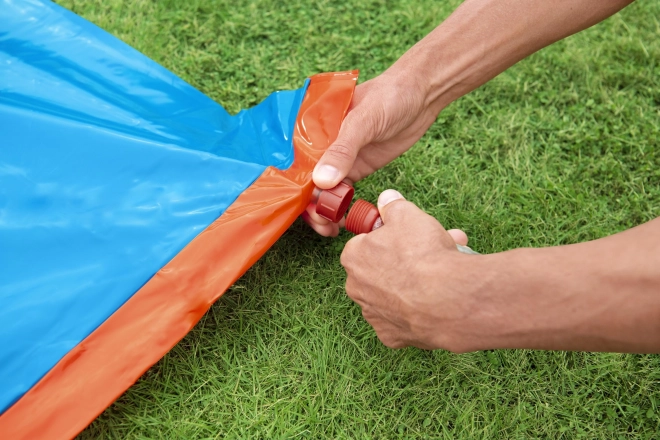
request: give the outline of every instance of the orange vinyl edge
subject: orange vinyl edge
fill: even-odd
[[[303,211],[309,202],[312,190],[311,173],[320,156],[335,138],[352,99],[358,71],[319,74],[312,77],[297,117],[293,140],[295,159],[291,167],[285,171],[269,168],[213,223],[193,240],[101,325],[66,355],[36,384],[0,417],[0,438],[23,439],[68,439],[78,434],[189,332],[214,302],[269,249]]]

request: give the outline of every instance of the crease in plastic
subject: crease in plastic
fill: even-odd
[[[222,107],[156,63],[85,20],[46,0],[0,0],[0,275],[0,414],[27,392],[68,353],[112,315],[205,228],[212,224],[269,166],[286,170],[294,161],[292,138],[298,113],[308,82],[301,89],[274,93],[257,106],[231,116]]]
[[[214,222],[192,241],[128,301],[86,339],[67,354],[51,371],[0,418],[0,432],[18,439],[61,439],[74,437],[181,339],[224,292],[267,251],[305,209],[310,200],[313,188],[311,176],[314,165],[336,136],[351,101],[358,71],[316,75],[312,77],[298,115],[293,138],[295,161],[286,171],[270,167]],[[233,252],[223,252],[224,247],[232,248]]]
[[[0,158],[0,377],[0,438],[70,438],[83,429],[190,330],[212,303],[268,249],[306,207],[312,191],[311,172],[317,160],[335,137],[350,103],[358,72],[316,75],[300,90],[274,93],[261,104],[234,116],[174,75],[95,26],[46,0],[0,1]]]

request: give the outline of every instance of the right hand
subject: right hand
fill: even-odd
[[[488,335],[482,335],[483,315],[473,312],[478,306],[484,279],[493,269],[484,262],[484,256],[468,256],[457,251],[456,244],[467,245],[467,236],[460,230],[448,231],[434,218],[403,198],[396,190],[386,190],[378,198],[378,208],[384,225],[371,233],[357,235],[347,242],[341,256],[341,262],[347,273],[346,292],[362,309],[363,316],[373,327],[379,339],[387,346],[393,348],[412,346],[427,349],[441,348],[462,352],[488,347]],[[486,272],[475,276],[475,269],[487,268]]]
[[[322,189],[332,188],[342,181],[352,184],[369,175],[387,164],[408,150],[426,131],[435,120],[440,110],[436,103],[428,102],[426,88],[417,82],[408,72],[404,66],[393,67],[379,76],[356,87],[352,103],[348,113],[343,122],[336,140],[326,151],[314,169],[313,176],[314,185]],[[337,224],[321,218],[310,204],[302,217],[315,231],[324,236],[337,236],[342,222]]]

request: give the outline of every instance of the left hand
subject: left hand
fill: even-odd
[[[443,348],[460,352],[476,349],[479,345],[474,334],[476,323],[470,323],[478,287],[472,264],[482,256],[464,255],[457,251],[456,244],[467,245],[467,235],[459,230],[446,231],[438,221],[406,200],[395,190],[387,190],[379,196],[378,207],[385,226],[370,233],[358,235],[347,243],[340,260],[347,273],[346,292],[362,309],[363,316],[373,326],[379,339],[388,347],[399,348],[412,345],[424,349]]]
[[[442,107],[439,103],[428,99],[429,86],[425,81],[427,75],[412,76],[411,73],[416,57],[404,56],[385,72],[377,77],[356,86],[351,106],[342,124],[337,138],[328,148],[315,167],[313,174],[314,183],[318,188],[325,189],[333,188],[342,181],[351,185],[386,165],[409,149],[416,141],[420,139],[435,120]],[[311,226],[319,235],[336,237],[344,222],[332,223],[316,214],[314,205],[310,205],[302,216],[303,220]]]

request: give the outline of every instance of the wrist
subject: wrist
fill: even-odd
[[[563,320],[563,307],[571,308],[572,293],[562,288],[563,280],[554,271],[552,252],[548,253],[552,248],[537,249],[522,248],[500,253],[477,256],[461,256],[465,267],[458,272],[468,272],[472,274],[464,292],[466,305],[464,327],[450,337],[459,343],[450,350],[461,352],[488,349],[536,348],[548,349],[556,348],[553,341],[561,340],[569,329],[567,321]]]
[[[437,257],[437,263],[431,271],[432,284],[438,287],[442,293],[436,296],[442,299],[442,304],[435,304],[439,316],[432,319],[435,323],[433,344],[437,348],[442,348],[459,353],[487,349],[511,347],[517,344],[515,329],[511,328],[512,314],[507,296],[514,283],[520,281],[511,266],[517,258],[518,250],[501,253],[480,255],[465,255],[454,252],[449,264],[447,258]],[[438,281],[437,274],[451,273],[452,283],[448,284],[442,279]]]
[[[544,248],[521,248],[495,255],[498,259],[498,269],[491,281],[489,291],[482,293],[485,303],[490,305],[490,313],[482,318],[487,322],[487,329],[493,337],[491,348],[508,348],[570,350],[583,349],[595,342],[592,308],[597,300],[588,289],[597,287],[599,274],[593,271],[587,271],[582,260],[587,257],[578,245]],[[488,323],[488,317],[494,318]]]
[[[521,248],[505,252],[491,255],[495,269],[489,283],[479,293],[481,300],[487,305],[485,314],[479,318],[484,321],[485,329],[491,337],[491,344],[489,348],[548,348],[539,346],[543,341],[557,337],[556,332],[563,326],[553,316],[557,302],[567,305],[571,301],[567,294],[562,300],[554,293],[559,292],[568,293],[558,285],[562,280],[554,271],[557,267],[549,254],[547,249]]]
[[[475,263],[472,271],[474,278],[473,289],[471,294],[474,314],[472,318],[475,336],[475,344],[474,349],[485,349],[516,348],[524,346],[524,338],[528,336],[529,326],[529,315],[526,311],[530,297],[525,293],[529,291],[528,268],[531,249],[516,249],[510,251],[479,256],[474,259]]]
[[[508,37],[510,30],[500,31],[499,38],[485,38],[486,29],[475,29],[475,27],[488,27],[481,18],[490,14],[488,5],[462,5],[447,19],[421,40],[409,49],[389,70],[410,82],[416,83],[423,92],[428,107],[436,108],[438,113],[452,102],[483,84],[510,65],[507,61],[509,54],[499,54],[498,63],[492,63],[493,55]]]
[[[494,262],[490,278],[476,294],[482,306],[475,314],[483,333],[489,335],[486,348],[520,348],[531,349],[636,352],[657,352],[657,335],[660,298],[657,294],[657,277],[650,283],[643,271],[639,272],[639,261],[621,251],[632,248],[623,239],[621,248],[617,249],[616,237],[602,239],[579,244],[535,249],[525,248],[492,255]],[[655,269],[647,269],[647,273],[656,273]]]
[[[428,41],[424,39],[411,48],[383,73],[383,75],[402,85],[402,89],[407,93],[414,93],[424,102],[423,107],[431,109],[436,115],[452,102],[460,97],[451,93],[454,78],[447,75],[447,67],[441,60],[442,55],[437,48],[438,41]]]

